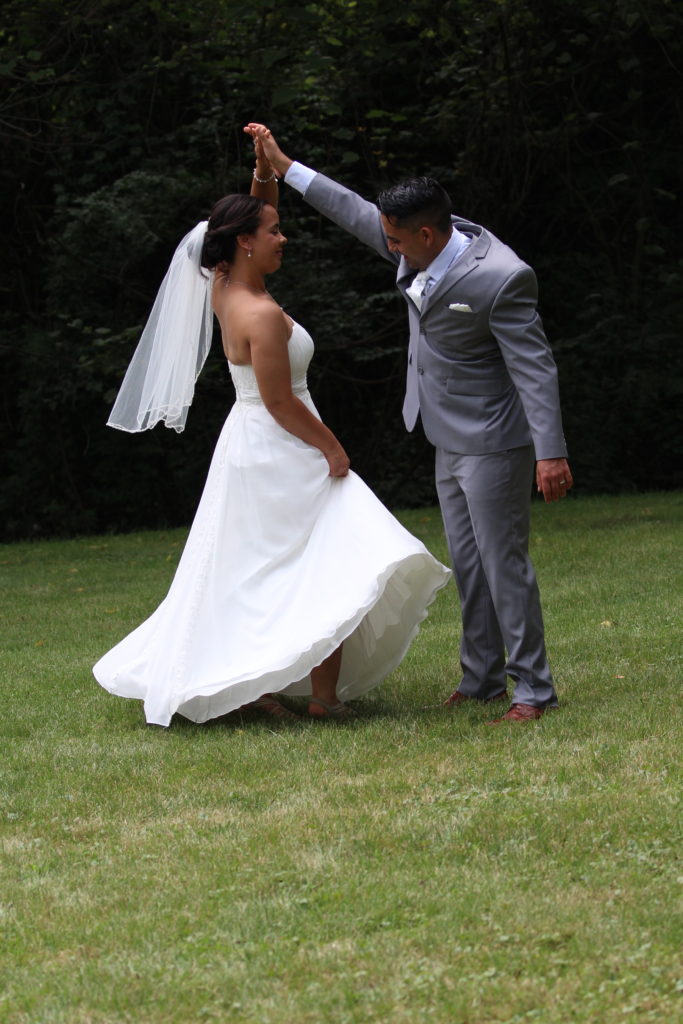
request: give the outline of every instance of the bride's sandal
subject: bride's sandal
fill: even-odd
[[[357,717],[356,712],[351,708],[341,702],[335,704],[331,704],[319,698],[309,697],[309,704],[315,704],[326,710],[324,715],[311,714],[309,708],[309,714],[311,718],[320,719],[333,719],[339,721],[349,720]]]
[[[256,700],[244,705],[244,710],[252,710],[261,711],[275,718],[285,720],[300,721],[300,717],[286,707],[273,696],[269,694],[264,694]]]

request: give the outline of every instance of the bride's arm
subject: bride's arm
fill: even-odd
[[[347,475],[351,462],[336,437],[308,408],[291,390],[291,377],[288,350],[287,324],[280,310],[274,306],[260,309],[253,315],[249,329],[249,340],[252,364],[261,396],[266,408],[279,425],[306,443],[319,449],[328,461],[330,476],[338,477]]]
[[[265,155],[262,143],[258,137],[254,137],[256,160],[251,187],[251,195],[264,200],[277,210],[279,199],[279,188],[273,167]]]

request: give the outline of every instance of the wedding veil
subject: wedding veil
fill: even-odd
[[[208,221],[201,221],[183,238],[176,250],[119,391],[107,423],[111,427],[131,432],[139,432],[153,427],[162,419],[169,428],[181,432],[184,428],[188,409],[192,402],[195,384],[209,351],[213,328],[213,315],[211,307],[211,286],[214,274],[202,271],[200,260]]]

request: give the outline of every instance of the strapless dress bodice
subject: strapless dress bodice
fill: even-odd
[[[307,370],[314,352],[314,344],[308,332],[298,323],[294,322],[288,344],[292,390],[295,395],[302,397],[307,394]],[[254,405],[263,405],[252,364],[241,365],[228,362],[229,369],[236,393],[236,402]]]

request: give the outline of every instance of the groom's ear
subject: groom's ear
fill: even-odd
[[[418,233],[421,240],[425,246],[430,247],[434,244],[435,238],[435,233],[434,228],[428,225],[424,225],[418,229]]]

